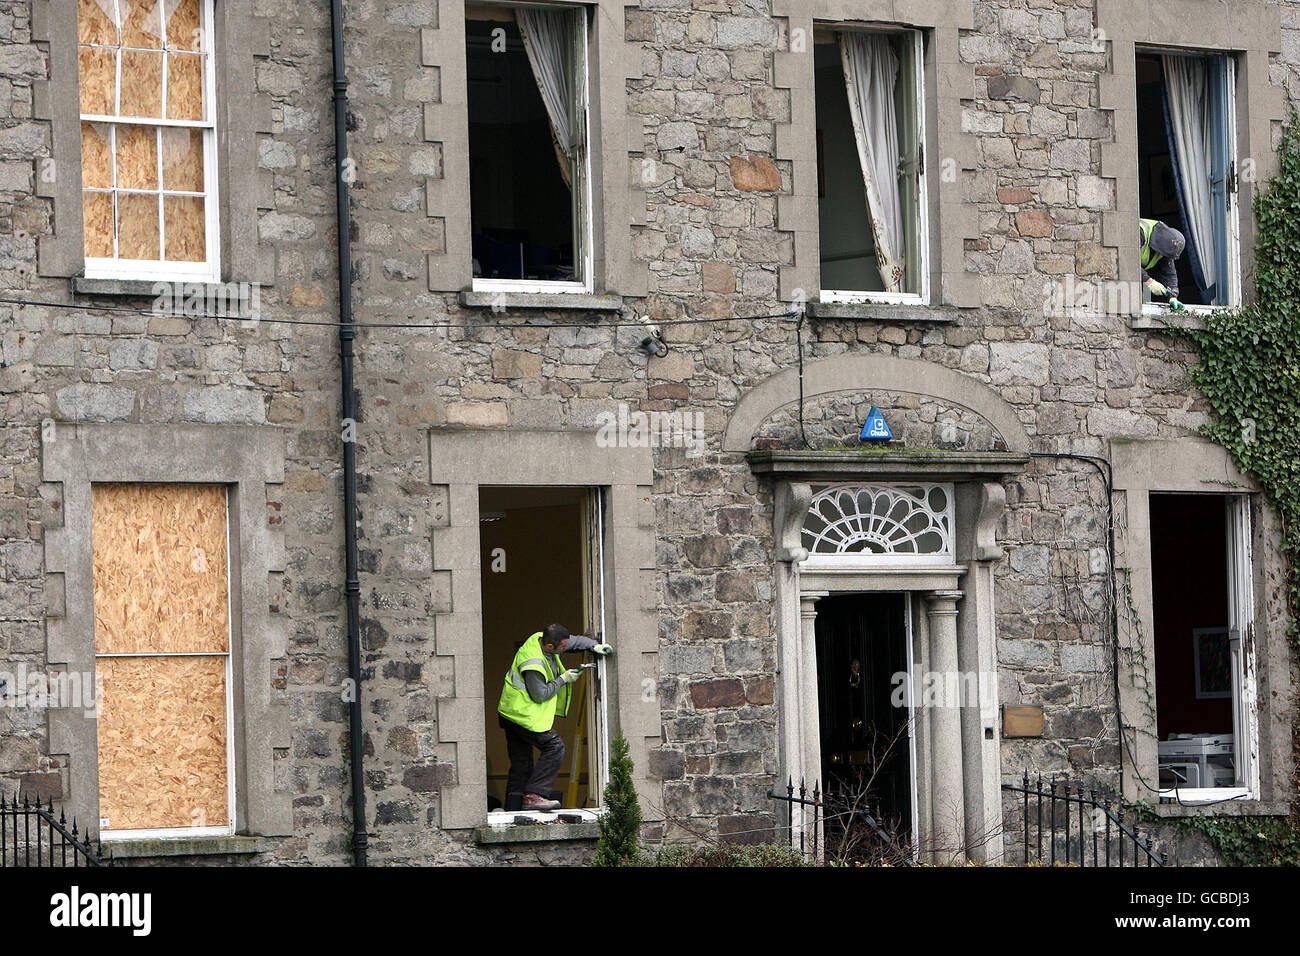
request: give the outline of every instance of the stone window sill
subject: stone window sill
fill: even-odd
[[[107,841],[103,843],[104,856],[109,859],[142,859],[168,857],[198,856],[247,855],[265,852],[272,848],[274,841],[258,836],[218,836],[214,837],[201,837],[126,839]]]
[[[530,309],[556,311],[604,312],[620,312],[623,307],[623,298],[617,295],[600,295],[584,293],[548,293],[476,292],[467,290],[460,293],[459,300],[461,305],[468,308],[503,309]]]
[[[227,291],[231,286],[238,286],[237,282],[221,283],[158,279],[132,279],[90,278],[77,276],[70,278],[71,290],[74,295],[105,296],[136,298],[155,298],[160,294],[155,286],[162,284],[170,288],[176,284],[191,292],[201,290],[206,301],[211,301],[219,293]]]
[[[813,317],[827,319],[847,319],[892,322],[940,324],[955,324],[959,313],[957,308],[916,304],[889,304],[864,302],[856,303],[836,302],[832,303],[808,302],[808,314]]]
[[[158,294],[154,286],[163,280],[142,279],[138,280],[98,278],[89,278],[77,276],[71,279],[71,290],[74,295],[84,295],[141,298],[155,298]]]
[[[1154,804],[1148,806],[1157,816],[1165,818],[1183,818],[1195,816],[1288,816],[1292,810],[1289,803],[1282,801],[1241,800],[1215,804],[1194,805],[1164,804]]]
[[[567,842],[598,839],[600,835],[599,824],[595,822],[567,823],[557,821],[532,825],[480,826],[474,829],[474,841],[481,845],[491,845],[531,843]]]
[[[1201,330],[1205,328],[1204,319],[1194,313],[1187,313],[1179,314],[1178,318],[1172,322],[1166,320],[1167,312],[1162,314],[1148,313],[1130,317],[1129,324],[1132,329],[1136,330],[1159,331],[1159,330],[1176,332],[1186,328]]]

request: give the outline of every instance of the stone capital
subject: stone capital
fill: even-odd
[[[821,591],[802,591],[800,594],[800,614],[802,619],[809,620],[814,620],[817,614],[816,605],[817,601],[822,598],[827,596],[829,592]]]
[[[956,604],[964,596],[964,592],[959,590],[940,590],[927,593],[925,597],[928,606],[926,611],[931,617],[951,615],[955,616],[957,612]]]

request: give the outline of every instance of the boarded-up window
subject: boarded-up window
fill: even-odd
[[[101,831],[230,827],[231,777],[229,754],[230,624],[226,488],[206,485],[98,484],[92,488],[92,519],[96,666],[102,681],[98,750]]]
[[[211,0],[78,0],[79,62],[84,230],[87,275],[160,277],[216,279],[216,213],[212,179],[215,169],[215,127],[212,116]]]

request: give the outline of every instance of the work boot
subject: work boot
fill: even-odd
[[[537,794],[529,792],[524,794],[523,801],[523,809],[530,811],[534,810],[541,811],[551,811],[559,809],[560,805],[559,801],[549,800]]]

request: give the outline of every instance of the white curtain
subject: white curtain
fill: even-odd
[[[864,182],[879,270],[886,292],[901,292],[905,266],[905,253],[898,173],[899,161],[899,142],[894,94],[898,61],[885,35],[847,31],[839,34],[848,99]]]
[[[1209,101],[1211,89],[1207,63],[1203,58],[1163,54],[1162,61],[1165,77],[1170,137],[1179,188],[1187,242],[1193,254],[1193,265],[1199,264],[1201,279],[1207,290],[1217,282],[1217,262],[1214,232],[1214,212],[1210,181],[1212,152]]]
[[[571,11],[530,8],[520,8],[515,12],[527,55],[549,118],[557,157],[565,184],[572,188],[571,154],[575,144],[572,114],[570,108],[574,95],[574,79],[575,17]]]

